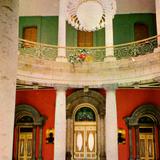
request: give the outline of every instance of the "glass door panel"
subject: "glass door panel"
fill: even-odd
[[[140,159],[143,160],[154,160],[154,144],[153,137],[153,133],[140,133],[139,136],[140,154]]]
[[[92,160],[96,160],[97,158],[97,141],[96,126],[96,122],[76,122],[74,128],[74,159],[77,160],[85,160],[83,159]]]
[[[33,137],[32,132],[20,132],[19,135],[19,140],[18,155],[18,160],[31,160],[32,158],[32,141]]]

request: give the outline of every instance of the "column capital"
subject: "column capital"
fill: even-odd
[[[112,84],[103,85],[103,87],[106,91],[111,90],[116,90],[118,88],[118,84],[116,83]]]
[[[57,90],[55,91],[66,91],[68,89],[68,85],[56,85],[53,87]]]

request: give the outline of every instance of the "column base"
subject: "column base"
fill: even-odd
[[[107,62],[116,61],[116,58],[114,56],[110,55],[111,56],[107,56],[104,58],[104,62]]]
[[[66,152],[66,160],[71,160],[72,156],[70,152]]]
[[[59,56],[56,58],[56,62],[68,62],[67,57]]]
[[[159,52],[160,54],[160,46],[156,47],[158,48],[155,48],[153,52],[156,53],[158,53]]]
[[[106,160],[106,154],[105,153],[101,153],[100,156],[100,160]]]

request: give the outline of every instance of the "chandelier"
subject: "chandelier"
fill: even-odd
[[[67,17],[68,23],[72,25],[75,29],[83,31],[95,31],[100,29],[104,27],[105,25],[105,20],[106,16],[105,13],[105,9],[103,5],[102,0],[70,0],[67,6]]]

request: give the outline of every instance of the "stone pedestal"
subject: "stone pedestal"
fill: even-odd
[[[1,102],[0,109],[0,160],[11,160],[12,158],[13,135],[14,125],[15,104],[16,82],[17,59],[18,47],[18,1],[16,0],[1,0],[0,3],[0,104]]]

